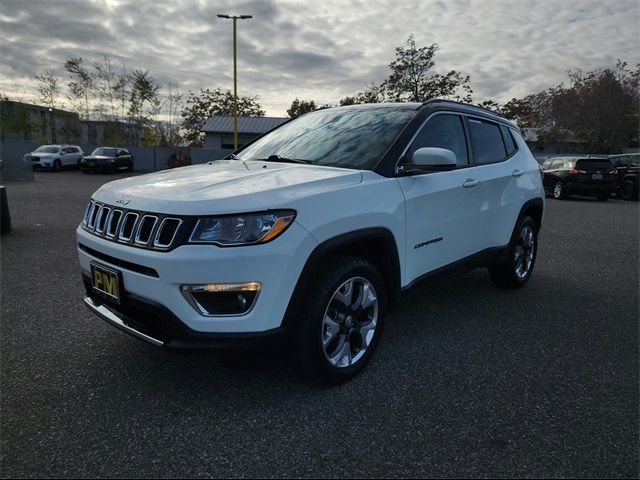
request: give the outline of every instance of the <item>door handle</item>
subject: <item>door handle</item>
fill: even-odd
[[[463,187],[466,188],[471,188],[476,186],[479,185],[480,181],[476,179],[468,179],[463,183]]]
[[[516,169],[516,170],[513,171],[512,174],[513,177],[520,177],[525,172],[520,172],[522,171]]]

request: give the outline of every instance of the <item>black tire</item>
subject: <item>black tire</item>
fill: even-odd
[[[489,274],[492,281],[499,286],[509,288],[520,288],[526,284],[532,274],[537,256],[537,233],[538,229],[534,220],[528,216],[523,216],[515,227],[507,254],[503,262],[495,267],[489,268]],[[529,249],[521,250],[522,264],[516,258],[516,251],[519,247],[523,249],[523,242],[522,233],[527,227],[533,236],[533,255],[529,265],[524,275],[518,274],[518,267],[524,267],[525,263],[524,260]]]
[[[554,199],[559,200],[564,198],[565,197],[564,188],[562,182],[559,181],[555,183],[552,191],[552,195]]]
[[[324,263],[318,272],[314,274],[314,279],[309,288],[298,313],[292,338],[295,363],[305,375],[311,379],[336,384],[349,380],[364,368],[375,351],[383,329],[386,306],[386,291],[383,279],[373,264],[366,260],[354,256],[339,255]],[[323,337],[326,333],[325,328],[325,315],[328,315],[330,306],[340,304],[334,300],[334,296],[345,283],[351,281],[358,282],[360,278],[372,285],[377,302],[377,317],[373,335],[367,347],[356,352],[355,356],[361,355],[354,363],[350,363],[353,353],[350,352],[346,366],[337,366],[331,363],[323,345]],[[348,351],[353,352],[362,337],[356,333],[343,334],[342,330],[332,338],[337,342],[342,342],[342,339],[349,338]],[[340,327],[345,329],[349,326],[359,324],[357,318],[368,309],[358,313],[352,313],[343,318]],[[332,344],[333,340],[327,346],[327,350]],[[358,297],[364,293],[361,289]],[[339,361],[342,357],[335,356]],[[367,313],[365,317],[373,314]]]
[[[627,200],[637,200],[639,195],[638,189],[635,183],[632,179],[625,179],[620,187],[620,195],[622,199]]]
[[[88,174],[90,173],[89,170],[81,169],[83,170],[81,170],[83,174]]]
[[[133,172],[133,165],[131,162],[127,167],[126,172],[131,173],[129,172]]]
[[[62,169],[61,163],[59,160],[55,160],[53,163],[52,170],[56,172],[60,172]]]
[[[604,202],[609,200],[610,196],[608,193],[606,194],[601,194],[596,197],[599,202]]]

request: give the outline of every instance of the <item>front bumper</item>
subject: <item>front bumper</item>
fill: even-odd
[[[53,162],[43,163],[42,163],[38,161],[33,161],[31,162],[33,169],[52,169]]]
[[[91,292],[90,280],[85,276],[84,281],[87,292],[84,298],[85,305],[95,314],[112,326],[126,333],[157,347],[164,347],[172,349],[195,349],[224,348],[256,345],[275,341],[283,335],[283,329],[277,328],[270,331],[253,333],[223,334],[196,332],[187,327],[167,309],[161,305],[135,296],[129,296],[125,305],[110,304]]]
[[[142,332],[167,344],[167,340],[197,337],[201,334],[248,334],[256,337],[280,328],[292,294],[309,255],[316,245],[316,241],[295,221],[281,237],[270,243],[255,246],[223,248],[212,245],[184,245],[165,253],[132,247],[98,237],[79,228],[77,229],[78,253],[88,296],[98,303],[123,316],[132,324],[144,317],[145,326]],[[203,315],[192,306],[179,289],[183,285],[218,283],[238,283],[259,281],[263,287],[252,309],[243,315]],[[90,262],[97,262],[120,272],[122,276],[123,304],[119,305],[109,303],[94,295],[90,283]],[[103,317],[104,310],[92,308],[94,312]],[[161,319],[155,325],[153,318]],[[161,332],[154,331],[157,326]]]

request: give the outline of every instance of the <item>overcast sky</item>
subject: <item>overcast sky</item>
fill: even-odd
[[[232,88],[232,21],[215,18],[217,13],[250,14],[255,18],[238,22],[239,95],[258,95],[269,116],[283,116],[295,97],[333,103],[385,78],[396,48],[413,33],[419,46],[436,43],[441,47],[436,57],[436,71],[455,69],[470,76],[475,103],[489,98],[502,101],[536,92],[566,80],[566,70],[614,66],[618,57],[635,65],[640,59],[640,2],[636,0],[517,0],[505,1],[433,0],[338,1],[316,0],[297,1],[135,0],[0,0],[0,90],[10,97],[33,101],[33,74],[54,66],[65,80],[62,64],[67,57],[80,56],[91,63],[105,54],[131,68],[146,68],[163,87],[170,82],[184,91],[215,87]]]

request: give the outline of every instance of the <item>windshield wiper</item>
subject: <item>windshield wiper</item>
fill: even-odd
[[[254,160],[261,161],[276,162],[291,163],[312,164],[312,162],[308,160],[302,159],[295,159],[282,157],[278,155],[270,155],[268,158],[264,159],[251,159]]]

